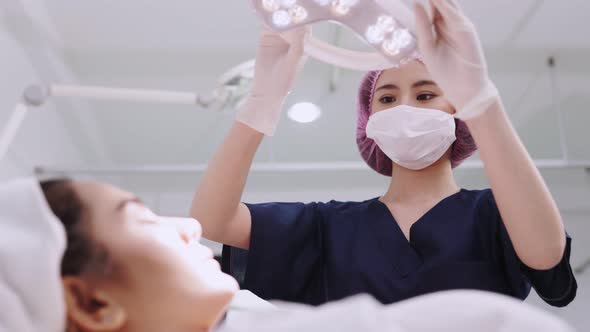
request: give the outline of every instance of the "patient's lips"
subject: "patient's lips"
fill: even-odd
[[[213,259],[208,260],[207,263],[209,265],[213,268],[220,270],[221,270],[221,267],[218,261],[212,258]]]
[[[214,258],[214,254],[212,250],[209,248],[201,244],[198,245],[203,248],[199,250],[203,251],[202,252],[201,254],[206,265],[213,268],[220,270],[221,268],[219,262]]]
[[[193,257],[195,257],[200,261],[205,261],[212,260],[214,259],[214,255],[213,251],[209,248],[196,241],[191,241],[193,242],[189,243],[189,248],[191,249]]]

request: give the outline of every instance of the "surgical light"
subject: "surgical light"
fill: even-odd
[[[364,71],[390,68],[396,66],[415,55],[417,47],[417,42],[413,32],[414,28],[413,13],[402,0],[250,0],[258,15],[268,27],[278,32],[282,32],[299,27],[319,22],[328,21],[340,24],[349,28],[374,48],[376,52],[370,53],[345,50],[311,37],[307,39],[305,47],[306,53],[320,60],[337,66]]]

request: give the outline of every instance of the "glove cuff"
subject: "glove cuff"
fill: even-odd
[[[488,110],[492,104],[494,104],[499,98],[499,93],[496,87],[493,82],[488,79],[482,90],[470,101],[458,110],[454,117],[464,121],[475,118],[480,116]]]
[[[284,100],[272,100],[261,98],[249,97],[238,111],[236,116],[236,120],[261,133],[267,136],[274,136],[277,127],[280,120],[281,112],[283,106]]]

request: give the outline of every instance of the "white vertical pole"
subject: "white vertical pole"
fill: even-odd
[[[2,131],[0,131],[0,161],[2,161],[5,156],[25,117],[28,109],[26,105],[22,102],[17,104],[14,110]]]
[[[550,72],[551,83],[552,91],[552,102],[553,108],[557,114],[558,118],[558,126],[560,139],[560,143],[562,155],[563,160],[567,162],[569,159],[569,153],[567,143],[567,138],[566,134],[564,116],[563,111],[561,107],[561,98],[557,76],[555,58],[551,56],[548,61]]]

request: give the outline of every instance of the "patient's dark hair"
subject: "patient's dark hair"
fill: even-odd
[[[47,201],[52,211],[62,223],[65,229],[67,237],[67,246],[61,264],[61,276],[79,276],[99,266],[104,267],[101,263],[105,261],[107,256],[105,251],[101,249],[101,246],[97,245],[91,236],[86,206],[77,193],[73,185],[73,181],[68,179],[41,181],[41,187]]]

